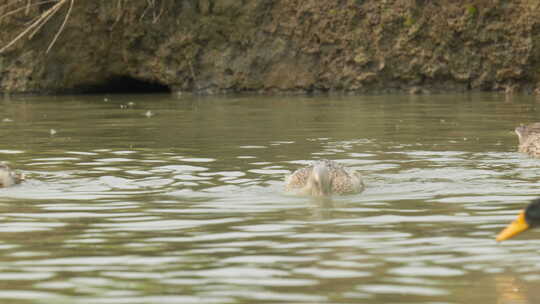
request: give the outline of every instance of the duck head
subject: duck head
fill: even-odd
[[[11,170],[9,166],[3,163],[0,163],[0,187],[8,187],[19,183],[25,179],[24,175],[16,173],[12,170]]]
[[[521,125],[515,128],[515,132],[518,136],[519,140],[520,145],[521,144],[525,142],[528,136],[534,133],[540,133],[540,123],[532,123],[534,124],[525,125]]]
[[[508,239],[522,232],[535,227],[540,226],[540,198],[534,200],[523,210],[519,214],[515,220],[511,223],[502,231],[497,236],[496,240],[500,242]]]

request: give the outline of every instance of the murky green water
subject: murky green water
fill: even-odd
[[[100,96],[48,97],[13,97],[0,100],[0,159],[10,162],[30,178],[22,185],[0,190],[0,303],[489,303],[539,303],[540,293],[540,231],[531,231],[516,239],[498,245],[493,238],[529,200],[537,195],[540,162],[517,153],[517,138],[512,131],[517,124],[540,120],[538,101],[529,96],[506,99],[500,95],[323,97],[243,97],[174,99],[168,96]],[[364,173],[367,189],[363,194],[320,200],[283,194],[284,174],[320,157],[337,160]]]

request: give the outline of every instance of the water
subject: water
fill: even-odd
[[[0,157],[27,175],[27,183],[0,191],[0,302],[19,303],[475,303],[538,303],[540,296],[540,231],[533,231],[498,245],[493,238],[537,192],[539,161],[517,153],[517,137],[512,131],[518,124],[537,121],[539,108],[533,96],[471,95],[322,97],[215,97],[174,99],[167,95],[127,96],[10,97],[0,101]],[[367,189],[361,194],[322,200],[283,194],[283,175],[319,158],[334,159],[364,174]]]

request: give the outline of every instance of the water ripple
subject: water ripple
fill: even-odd
[[[2,103],[1,110],[17,124],[0,130],[7,143],[0,154],[29,178],[23,184],[0,190],[2,255],[0,297],[4,302],[143,303],[463,303],[534,303],[540,268],[540,232],[533,230],[520,237],[497,245],[493,236],[513,219],[526,202],[537,195],[538,161],[515,152],[517,140],[511,131],[519,122],[538,118],[534,100],[503,101],[499,95],[468,95],[263,98],[265,102],[255,102],[253,97],[193,98],[148,97],[119,95],[102,98],[77,96],[43,103],[38,97]],[[367,189],[361,194],[321,199],[284,194],[283,176],[320,158],[333,159],[363,174]],[[159,119],[150,119],[118,104],[136,103],[138,110],[159,113]],[[53,138],[47,130],[60,130]]]

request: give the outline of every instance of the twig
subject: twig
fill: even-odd
[[[142,21],[147,12],[153,4],[152,4],[151,0],[147,0],[147,5],[139,18],[139,21]]]
[[[27,13],[27,9],[30,7],[28,6],[24,7],[21,7],[10,11],[2,15],[0,15],[0,20],[8,16],[16,13],[22,10],[25,10],[26,15]],[[54,2],[56,2],[56,0],[47,0],[45,1],[41,1],[33,4],[30,6],[37,6],[43,4]],[[1,9],[1,5],[0,7]]]
[[[71,13],[72,8],[74,3],[74,0],[70,0],[70,5],[67,12],[63,22],[60,27],[50,44],[46,51],[46,53],[48,53],[52,47],[63,30]]]
[[[36,25],[34,30],[27,36],[31,39],[48,21],[52,16],[54,16],[59,9],[60,7],[55,6],[46,12],[47,13],[45,17],[44,18],[40,18],[41,20],[38,25]]]
[[[158,22],[160,18],[164,11],[164,8],[165,4],[163,3],[161,3],[160,10],[158,14],[156,16],[155,10],[153,16],[154,16],[153,21],[154,24]]]
[[[6,49],[10,47],[20,39],[41,22],[44,17],[43,16],[43,15],[40,17],[29,26],[4,47],[0,49],[0,53],[4,52]]]
[[[6,45],[0,49],[0,53],[2,53],[7,49],[13,45],[23,37],[31,31],[33,32],[28,36],[31,38],[35,35],[50,18],[68,1],[70,2],[70,6],[62,24],[59,30],[53,39],[47,50],[47,53],[55,42],[62,31],[68,19],[75,0],[60,0],[59,2],[36,18],[30,25],[12,40]]]
[[[122,4],[123,6],[122,0],[118,0],[117,3],[117,14],[115,20],[111,26],[109,28],[110,31],[112,31],[118,22],[119,22],[123,15],[124,10],[122,8]]]

